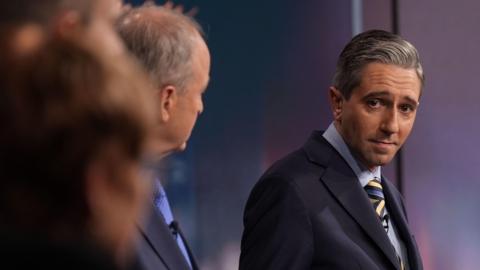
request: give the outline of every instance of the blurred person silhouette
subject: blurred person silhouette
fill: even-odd
[[[173,152],[184,150],[198,116],[203,110],[202,96],[209,82],[210,56],[200,25],[191,17],[183,14],[181,9],[174,8],[170,5],[162,6],[156,6],[150,2],[142,6],[131,9],[119,18],[116,25],[119,33],[127,48],[139,61],[145,68],[155,89],[155,99],[157,103],[158,131],[156,136],[158,145],[156,149],[161,157],[165,156]],[[157,178],[150,206],[150,214],[145,220],[140,222],[140,232],[142,237],[138,245],[138,256],[143,267],[148,270],[159,269],[198,269],[196,261],[178,224],[174,219],[164,188]]]
[[[148,153],[149,143],[154,131],[155,115],[154,105],[151,100],[151,90],[145,75],[130,59],[121,57],[108,59],[97,56],[101,54],[74,39],[42,37],[42,42],[29,49],[28,53],[19,55],[1,51],[0,76],[0,199],[0,254],[2,265],[14,269],[29,269],[33,267],[52,269],[128,269],[134,259],[132,250],[137,230],[136,222],[140,217],[146,204],[147,181],[140,179],[141,161]]]

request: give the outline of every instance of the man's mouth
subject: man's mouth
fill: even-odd
[[[396,145],[398,144],[394,141],[390,140],[372,139],[370,140],[368,140],[376,146],[381,148],[384,149],[394,147],[398,146]]]
[[[394,141],[389,140],[385,140],[371,139],[373,140],[369,140],[372,142],[382,144],[390,144],[394,145],[398,144]]]

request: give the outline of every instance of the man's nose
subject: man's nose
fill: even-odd
[[[381,129],[386,133],[390,134],[397,133],[399,130],[399,112],[394,108],[392,108],[385,112],[382,122]]]

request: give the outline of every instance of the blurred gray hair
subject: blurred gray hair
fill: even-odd
[[[163,87],[167,85],[172,85],[178,88],[181,92],[184,91],[186,85],[193,75],[192,66],[192,55],[198,40],[203,37],[203,32],[200,25],[192,18],[177,11],[152,4],[145,4],[145,5],[135,8],[129,10],[117,20],[116,27],[119,34],[124,41],[126,46],[133,55],[137,58],[147,71],[155,87]]]
[[[333,86],[337,88],[348,101],[353,91],[361,82],[363,68],[368,64],[374,62],[393,65],[408,69],[415,69],[417,75],[423,89],[424,80],[424,76],[418,53],[413,45],[399,36],[383,30],[371,30],[359,34],[352,39],[346,46],[341,53],[338,60],[336,70],[333,81]]]

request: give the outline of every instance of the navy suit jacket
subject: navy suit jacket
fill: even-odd
[[[321,132],[316,131],[303,147],[277,162],[263,175],[250,194],[244,213],[244,229],[241,246],[240,269],[277,270],[315,269],[344,270],[362,269],[366,270],[401,269],[395,251],[370,202],[366,193],[352,170],[341,156],[323,137]],[[396,226],[397,230],[407,249],[410,269],[419,270],[423,269],[419,253],[413,236],[408,227],[406,214],[401,195],[387,179],[382,178],[387,209]]]
[[[145,270],[191,270],[175,240],[172,235],[171,230],[153,204],[152,204],[149,210],[149,215],[146,220],[139,225],[140,237],[137,248],[137,258],[141,268]],[[194,257],[184,237],[182,236],[187,249],[190,260],[192,264],[192,269],[197,270],[198,268]]]

